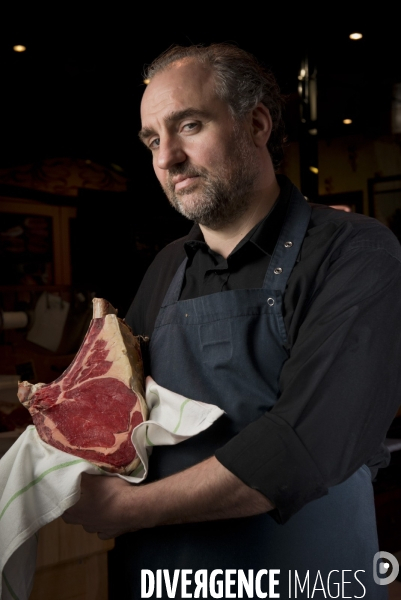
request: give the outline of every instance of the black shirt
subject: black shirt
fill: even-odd
[[[389,425],[401,403],[401,370],[399,364],[401,345],[401,247],[391,232],[374,219],[313,204],[311,220],[296,264],[289,278],[284,299],[284,316],[288,337],[289,357],[282,369],[280,380],[280,397],[272,410],[247,427],[216,453],[218,460],[247,484],[265,494],[277,507],[277,519],[285,521],[311,499],[326,494],[328,488],[345,480],[363,464],[367,464],[374,475],[379,467],[387,464],[388,454],[382,443]],[[194,226],[188,236],[172,243],[159,253],[147,272],[126,318],[135,334],[151,336],[161,303],[178,266],[188,256],[187,268],[180,300],[232,289],[261,287],[283,221],[292,186],[288,179],[282,176],[278,180],[282,192],[272,212],[246,236],[226,259],[209,249],[198,226]]]

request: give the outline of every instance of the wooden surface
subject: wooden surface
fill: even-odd
[[[101,541],[95,534],[87,534],[81,526],[66,525],[60,518],[45,526],[39,533],[39,540],[37,558],[37,568],[34,585],[30,600],[107,600],[107,588],[108,584],[107,573],[107,551],[114,547],[114,540]]]
[[[25,340],[21,340],[20,342],[5,346],[0,346],[0,352],[1,374],[16,374],[16,366],[26,363],[32,363],[33,376],[28,379],[32,383],[42,382],[49,383],[61,375],[61,374],[71,363],[75,356],[75,353],[58,355],[51,351]],[[16,402],[18,402],[16,388]]]
[[[37,568],[48,566],[102,552],[106,552],[114,547],[114,540],[100,540],[96,534],[88,534],[80,525],[68,525],[60,518],[43,527],[39,533],[39,540],[37,558]]]
[[[108,600],[107,561],[107,553],[102,553],[41,569],[37,571],[34,586],[29,600]]]

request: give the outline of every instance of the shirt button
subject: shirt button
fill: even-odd
[[[284,247],[287,248],[289,248],[293,246],[293,243],[290,241],[288,241],[284,243]]]
[[[281,274],[283,270],[283,269],[279,267],[274,269],[274,274]]]
[[[268,297],[267,302],[269,306],[273,306],[274,304],[275,303],[273,298],[269,298]]]

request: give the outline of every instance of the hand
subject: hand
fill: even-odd
[[[65,522],[71,524],[80,524],[88,533],[97,533],[100,539],[110,539],[128,531],[134,531],[140,527],[131,522],[132,504],[132,499],[136,491],[134,487],[125,481],[117,477],[90,475],[83,473],[81,477],[81,496],[77,503],[68,509],[62,517]]]

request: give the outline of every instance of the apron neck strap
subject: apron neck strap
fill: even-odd
[[[264,279],[263,288],[275,289],[284,293],[288,280],[296,261],[307,230],[311,214],[311,207],[297,188],[293,186],[289,202],[285,219]]]
[[[164,307],[174,303],[174,302],[178,302],[185,274],[186,266],[188,259],[186,256],[183,261],[180,265],[175,274],[168,289],[161,306]]]

